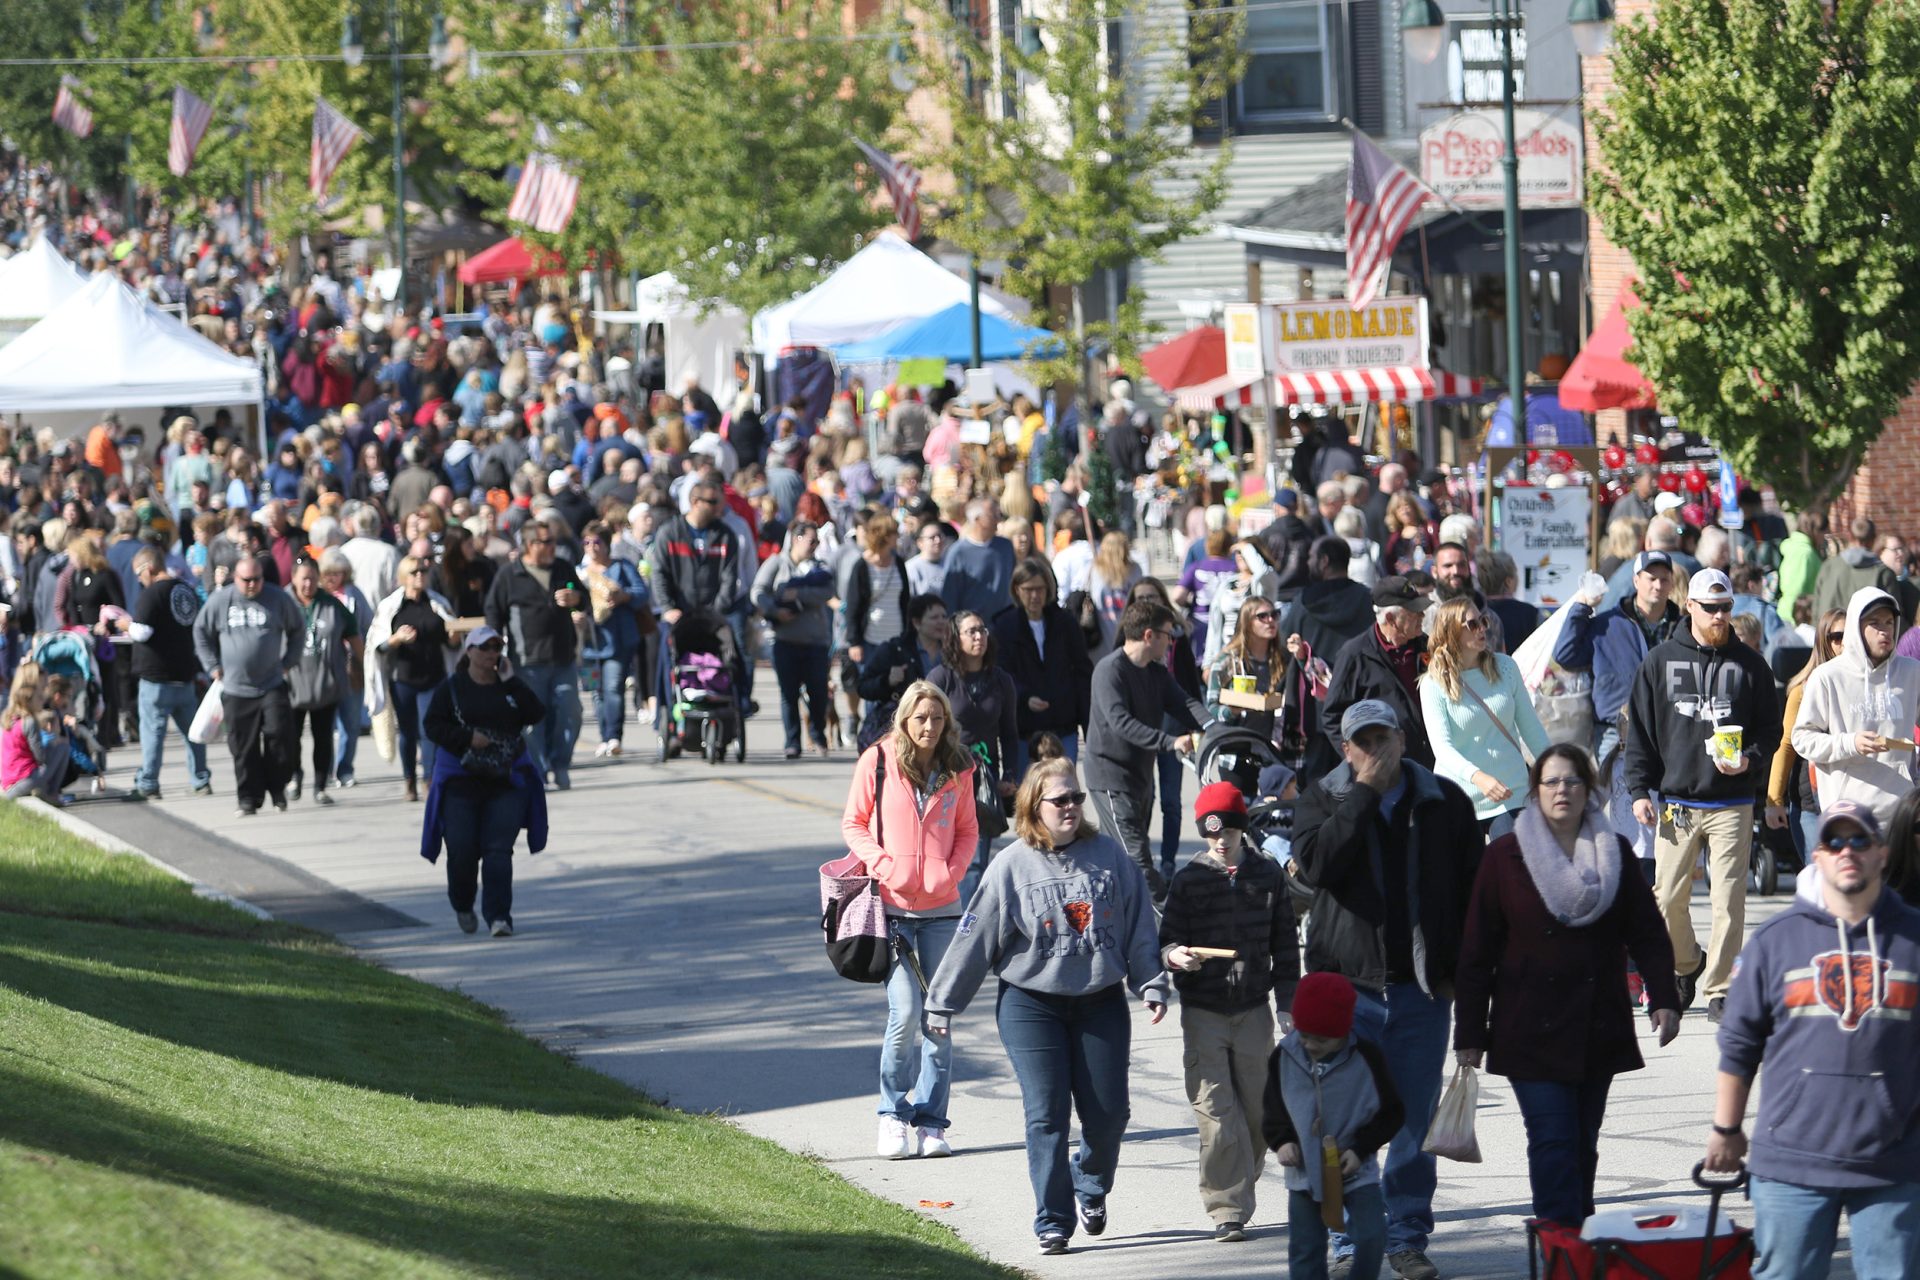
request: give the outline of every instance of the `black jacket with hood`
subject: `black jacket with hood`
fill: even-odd
[[[1733,636],[1720,649],[1707,648],[1694,637],[1691,626],[1683,625],[1671,638],[1653,648],[1641,666],[1630,695],[1624,752],[1627,790],[1637,800],[1658,791],[1666,800],[1720,805],[1752,801],[1766,786],[1772,757],[1782,738],[1783,715],[1771,668],[1757,653]],[[1750,763],[1744,772],[1730,775],[1719,772],[1706,749],[1716,723],[1741,726]]]
[[[1159,936],[1163,965],[1167,951],[1175,945],[1216,947],[1237,951],[1235,958],[1206,958],[1198,971],[1173,971],[1174,984],[1183,1004],[1230,1015],[1261,1005],[1272,992],[1278,1012],[1289,1012],[1300,972],[1297,930],[1285,872],[1275,860],[1252,847],[1245,847],[1238,868],[1230,876],[1223,862],[1204,850],[1174,874],[1163,910]]]
[[[1380,993],[1395,976],[1388,973],[1387,939],[1388,895],[1401,895],[1412,934],[1413,981],[1429,994],[1450,997],[1475,879],[1485,844],[1473,802],[1452,782],[1411,761],[1403,760],[1407,814],[1406,885],[1385,886],[1379,841],[1388,837],[1377,791],[1355,780],[1346,762],[1302,791],[1295,809],[1293,854],[1296,874],[1314,894],[1307,922],[1306,971],[1335,971],[1369,992]]]
[[[1330,668],[1342,647],[1375,625],[1370,589],[1343,576],[1309,583],[1282,613],[1277,634],[1282,641],[1298,633],[1316,658],[1324,659]],[[1302,769],[1302,783],[1331,767],[1334,762],[1315,746],[1324,741],[1323,709],[1318,701],[1309,697],[1300,705],[1298,730],[1304,737],[1309,752]],[[1289,690],[1297,688],[1301,664],[1289,658],[1286,676]]]
[[[740,549],[736,533],[720,518],[697,535],[690,521],[682,514],[656,533],[651,552],[652,572],[649,584],[663,613],[674,608],[684,611],[710,610],[724,615],[732,611],[740,595]]]
[[[1322,709],[1323,733],[1308,745],[1308,774],[1321,776],[1341,762],[1339,723],[1347,708],[1361,700],[1379,700],[1392,707],[1406,736],[1405,757],[1431,770],[1435,759],[1425,726],[1418,692],[1409,693],[1381,645],[1377,627],[1370,627],[1367,632],[1344,645],[1330,661],[1332,674],[1328,695]],[[1425,670],[1427,637],[1421,635],[1410,641],[1421,670]],[[1322,762],[1319,768],[1312,767],[1315,760]]]

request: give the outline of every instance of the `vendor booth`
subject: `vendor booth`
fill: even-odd
[[[642,354],[647,346],[645,330],[658,325],[661,331],[663,362],[669,386],[677,389],[686,373],[695,373],[705,388],[726,388],[734,383],[733,356],[747,344],[746,315],[736,307],[713,302],[704,309],[670,271],[639,280],[633,307],[625,310],[594,310],[591,316],[600,323],[633,326],[637,329],[634,346]]]
[[[42,235],[25,248],[0,263],[0,347],[13,340],[85,287],[88,279]]]

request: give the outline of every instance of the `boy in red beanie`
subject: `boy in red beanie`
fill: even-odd
[[[1173,876],[1160,928],[1161,955],[1180,995],[1186,1090],[1196,1116],[1200,1140],[1200,1192],[1217,1241],[1241,1242],[1255,1206],[1255,1187],[1263,1166],[1262,1107],[1268,1058],[1273,1049],[1277,1014],[1283,1031],[1299,971],[1297,932],[1284,871],[1271,857],[1243,843],[1248,814],[1245,798],[1231,782],[1219,781],[1200,790],[1194,814],[1207,848]],[[1194,948],[1214,949],[1228,954],[1203,957]]]
[[[1272,1053],[1263,1108],[1265,1143],[1275,1150],[1289,1189],[1289,1275],[1296,1280],[1328,1280],[1327,1225],[1322,1219],[1324,1138],[1331,1137],[1338,1154],[1347,1232],[1354,1244],[1351,1268],[1342,1275],[1376,1280],[1386,1251],[1386,1216],[1376,1156],[1404,1124],[1404,1109],[1377,1046],[1352,1036],[1356,991],[1347,978],[1327,971],[1310,974],[1297,984],[1292,1009],[1293,1028]]]

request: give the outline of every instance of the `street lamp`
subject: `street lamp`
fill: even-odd
[[[386,32],[392,94],[392,158],[394,194],[395,259],[399,274],[393,301],[396,316],[404,313],[406,302],[406,233],[405,100],[402,51],[397,0],[386,0]],[[350,4],[342,18],[341,58],[350,69],[364,64],[366,50],[357,14]],[[428,46],[429,61],[436,71],[446,67],[451,56],[443,14],[434,12]]]
[[[1527,442],[1521,288],[1519,191],[1512,28],[1520,19],[1519,0],[1491,0],[1491,14],[1500,33],[1502,65],[1501,87],[1504,128],[1502,163],[1505,197],[1503,227],[1506,286],[1508,381],[1515,443],[1524,448]],[[1433,62],[1444,45],[1446,17],[1436,0],[1406,0],[1398,23],[1410,54],[1422,62]],[[1610,45],[1613,11],[1610,0],[1574,0],[1568,15],[1580,53],[1596,57]]]

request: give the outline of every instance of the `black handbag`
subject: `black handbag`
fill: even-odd
[[[822,925],[828,959],[836,973],[849,980],[870,984],[885,983],[890,976],[892,957],[891,926],[878,895],[878,881],[866,873],[852,852],[821,867]],[[876,751],[873,815],[873,835],[877,844],[884,838],[881,805],[884,782],[884,756]]]
[[[996,774],[989,762],[976,752],[974,766],[974,798],[980,835],[984,838],[997,838],[1008,830],[1009,824],[998,789]]]

